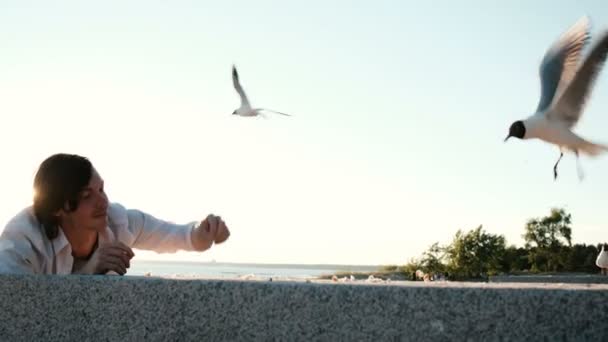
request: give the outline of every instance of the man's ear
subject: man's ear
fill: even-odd
[[[53,214],[56,218],[60,218],[65,215],[69,212],[69,204],[66,202],[63,207],[64,208],[59,209],[54,213]]]

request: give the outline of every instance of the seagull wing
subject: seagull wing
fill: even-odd
[[[233,84],[235,89],[239,95],[241,99],[241,108],[247,107],[251,107],[248,99],[240,83],[238,73],[236,69],[235,65],[233,65],[232,70],[232,74]]]
[[[608,55],[608,31],[604,31],[579,69],[575,76],[556,103],[554,109],[550,113],[552,119],[560,120],[565,122],[570,126],[576,124],[580,118],[585,104],[590,96],[597,77],[603,66]]]
[[[582,52],[590,37],[589,29],[590,23],[588,16],[584,16],[565,32],[554,43],[547,51],[541,63],[539,71],[541,86],[541,97],[537,108],[537,112],[542,112],[549,108],[554,101],[557,91],[563,92],[566,87],[573,78],[576,72]]]
[[[259,111],[266,111],[274,113],[279,114],[286,116],[292,116],[292,115],[285,113],[269,109],[263,108],[258,108],[254,110]]]

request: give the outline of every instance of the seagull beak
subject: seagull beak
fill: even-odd
[[[512,135],[508,135],[504,140],[503,142],[507,142],[507,141],[511,136]]]

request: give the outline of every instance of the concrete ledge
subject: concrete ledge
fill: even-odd
[[[96,276],[0,276],[0,341],[72,340],[151,341],[282,340],[327,341],[397,340],[401,341],[450,340],[462,341],[473,340],[586,340],[595,341],[608,340],[608,285],[450,283],[350,284],[224,280],[180,280],[140,277]]]

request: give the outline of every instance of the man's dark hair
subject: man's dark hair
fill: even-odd
[[[43,226],[46,234],[49,239],[54,239],[58,234],[58,218],[55,214],[61,209],[68,211],[73,211],[78,208],[79,200],[79,194],[88,184],[92,175],[93,167],[90,161],[84,157],[72,154],[56,154],[49,157],[42,162],[35,176],[34,183],[34,196],[33,207],[35,215],[38,220]]]

